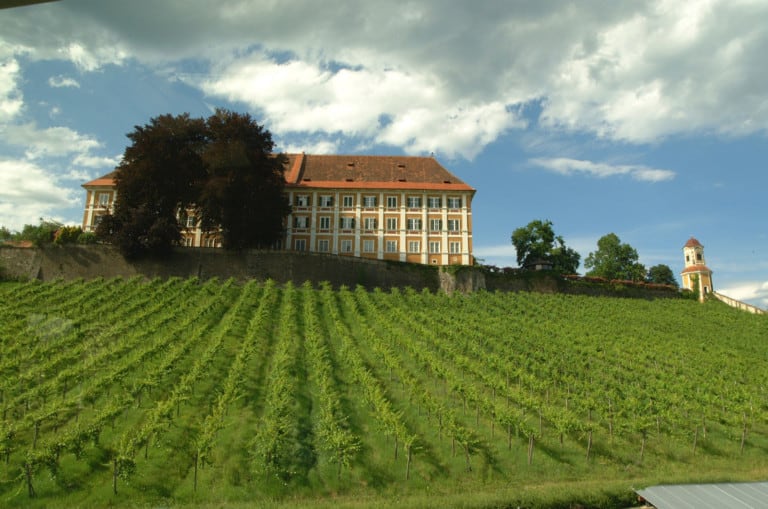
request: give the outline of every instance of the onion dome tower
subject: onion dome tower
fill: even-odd
[[[704,247],[696,238],[692,237],[686,243],[683,248],[685,260],[685,266],[681,274],[682,284],[682,288],[694,291],[698,291],[700,301],[703,301],[706,294],[713,291],[712,274],[712,270],[706,266],[704,256]]]

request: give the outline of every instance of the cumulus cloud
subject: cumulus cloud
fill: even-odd
[[[11,120],[19,114],[23,105],[22,95],[18,87],[20,68],[18,62],[15,58],[9,57],[3,58],[0,52],[0,122],[6,122]]]
[[[39,166],[32,162],[20,160],[0,160],[0,215],[3,225],[13,230],[18,230],[35,219],[41,217],[48,217],[57,209],[79,205],[81,197],[79,193],[60,184],[58,178]]]
[[[48,81],[49,86],[56,88],[71,87],[76,88],[80,88],[80,84],[75,79],[67,77],[60,75],[50,77]]]
[[[616,176],[627,175],[636,180],[650,182],[658,182],[672,179],[675,175],[674,171],[646,167],[639,165],[618,165],[567,158],[533,158],[528,161],[533,165],[564,175],[570,175],[579,174],[601,178]]]
[[[96,139],[86,136],[66,127],[53,127],[41,129],[31,122],[26,124],[6,126],[5,133],[5,142],[26,148],[26,156],[30,159],[45,157],[65,156],[74,154],[83,155],[87,154],[92,150],[100,147],[101,143]]]
[[[65,59],[87,72],[131,59],[159,69],[180,69],[192,59],[201,78],[190,81],[213,97],[226,97],[265,112],[275,133],[336,133],[399,146],[409,152],[434,151],[471,158],[507,130],[526,126],[514,111],[532,100],[541,105],[539,125],[569,132],[585,132],[610,140],[644,143],[679,134],[707,132],[731,136],[766,132],[768,121],[768,66],[762,65],[768,46],[768,5],[764,2],[721,0],[652,0],[606,3],[598,0],[515,3],[495,2],[413,0],[406,3],[350,0],[330,0],[321,6],[310,0],[211,3],[203,0],[136,1],[132,2],[60,2],[33,9],[9,11],[2,36],[28,51],[29,58]],[[640,170],[631,174],[649,181],[665,177],[655,172],[643,176]]]

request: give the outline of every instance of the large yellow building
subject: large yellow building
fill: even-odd
[[[357,155],[353,156],[290,154],[285,175],[287,196],[292,207],[281,248],[288,250],[313,252],[437,265],[472,265],[472,221],[471,204],[475,190],[449,172],[432,157],[378,156]],[[83,220],[83,231],[93,231],[100,216],[112,210],[117,197],[113,172],[83,185],[86,191],[86,202]],[[185,220],[184,244],[191,247],[220,247],[216,235],[201,231],[195,218],[189,215]]]
[[[704,256],[704,246],[692,236],[686,243],[683,248],[685,260],[685,266],[681,274],[682,284],[682,288],[694,291],[698,291],[699,299],[703,300],[705,295],[713,291],[712,271],[706,266]]]

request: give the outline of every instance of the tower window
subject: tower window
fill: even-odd
[[[696,256],[697,261],[701,261],[702,260],[702,256],[701,253],[697,253]]]

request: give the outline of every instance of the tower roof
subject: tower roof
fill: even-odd
[[[695,247],[703,247],[703,246],[696,238],[692,237],[685,243],[684,248]]]
[[[684,268],[682,273],[706,273],[704,272],[712,273],[713,271],[703,264],[695,264]]]

